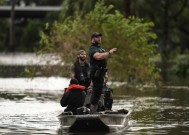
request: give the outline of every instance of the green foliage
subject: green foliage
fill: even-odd
[[[26,51],[24,52],[30,51],[34,52],[39,46],[39,41],[40,39],[39,32],[42,28],[43,24],[42,26],[43,23],[42,22],[38,20],[34,20],[28,19],[27,22],[27,26],[23,29],[22,30],[21,34],[23,35],[20,38],[20,42],[19,42],[20,44],[17,49],[19,51]],[[19,38],[20,37],[16,38],[19,39]],[[20,30],[21,32],[21,29]]]
[[[0,19],[0,24],[1,28],[0,33],[0,51],[4,51],[6,48],[7,47],[3,45],[6,43],[6,46],[8,44],[7,39],[8,34],[9,36],[9,29],[7,28],[9,28],[8,24],[6,20]]]
[[[0,5],[3,5],[5,1],[4,0],[0,0]]]
[[[169,59],[169,55],[178,48],[179,48],[183,51],[179,52],[182,54],[183,53],[185,49],[189,49],[187,48],[189,40],[188,36],[189,30],[189,18],[187,17],[189,14],[188,0],[160,0],[156,1],[144,0],[137,1],[139,0],[133,0],[131,8],[133,13],[137,14],[137,16],[144,17],[144,18],[152,21],[156,24],[154,30],[158,36],[158,40],[160,51],[165,51],[161,53],[165,53],[168,57],[167,60]],[[133,11],[133,10],[137,10],[138,11]]]
[[[73,16],[75,12],[77,12],[83,14],[87,13],[88,12],[92,9],[93,9],[95,4],[98,1],[94,0],[79,0],[72,2],[74,1],[68,0],[63,0],[62,6],[63,8],[60,15],[60,20],[63,20],[69,16]]]
[[[176,75],[183,78],[187,78],[187,77],[189,74],[189,53],[184,53],[186,54],[176,56],[172,62],[171,60],[172,65],[170,69],[169,74],[174,75]]]
[[[61,21],[55,21],[52,25],[46,24],[46,29],[40,32],[41,38],[40,42],[42,47],[40,51],[42,53],[53,53],[57,54],[61,56],[63,61],[67,63],[73,62],[76,58],[76,52],[81,49],[85,49],[87,52],[90,45],[90,36],[92,32],[97,31],[102,33],[102,47],[108,50],[114,47],[118,47],[118,51],[109,60],[109,64],[108,66],[110,75],[112,79],[120,80],[124,81],[131,77],[141,82],[150,81],[156,80],[154,79],[158,77],[158,71],[154,65],[148,60],[156,55],[156,45],[154,41],[157,37],[155,33],[152,32],[152,27],[155,25],[151,22],[146,22],[142,19],[136,17],[132,17],[125,19],[124,15],[118,11],[114,9],[113,5],[105,6],[104,1],[96,2],[95,9],[85,14],[80,13],[76,13],[71,17],[65,19],[61,19]]]

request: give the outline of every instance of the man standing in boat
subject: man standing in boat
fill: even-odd
[[[77,55],[77,59],[75,63],[73,65],[71,69],[71,78],[74,78],[78,80],[79,84],[86,87],[86,89],[88,88],[91,82],[90,77],[90,66],[86,59],[86,52],[85,50],[82,50],[78,51]]]
[[[93,32],[95,33],[92,33],[91,38],[92,45],[91,45],[89,50],[90,66],[90,74],[93,85],[93,88],[91,98],[91,113],[95,113],[96,112],[98,108],[98,104],[100,97],[102,93],[104,81],[104,78],[107,72],[107,59],[111,56],[109,55],[115,54],[113,53],[117,51],[117,48],[114,48],[110,49],[107,53],[102,47],[101,49],[100,43],[101,45],[101,40],[102,34],[97,32]]]

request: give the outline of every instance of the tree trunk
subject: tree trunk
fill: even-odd
[[[168,66],[169,54],[169,50],[168,52],[169,46],[168,48],[169,44],[169,17],[168,13],[169,9],[169,4],[170,6],[169,0],[166,0],[164,4],[163,22],[163,42],[161,48],[162,50],[161,51],[162,65],[161,63],[162,67],[161,65],[162,71],[162,75],[163,81],[165,81],[166,83],[167,79],[167,72]]]
[[[15,8],[16,0],[11,0],[11,6],[10,21],[9,36],[9,50],[10,52],[14,52],[15,51],[14,38],[15,34],[14,36],[14,22],[15,12]]]
[[[124,5],[125,17],[128,18],[131,14],[130,4],[131,6],[131,0],[124,0],[124,3],[125,7]]]

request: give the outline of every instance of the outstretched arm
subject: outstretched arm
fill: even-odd
[[[111,49],[107,52],[101,53],[97,52],[92,56],[97,60],[106,59],[112,54],[117,51],[117,48],[113,48]]]

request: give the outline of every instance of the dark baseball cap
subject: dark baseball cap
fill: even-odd
[[[96,37],[102,36],[102,34],[98,32],[93,32],[91,36],[91,38]]]
[[[73,79],[70,80],[70,85],[73,84],[78,84],[78,80],[73,78]]]

